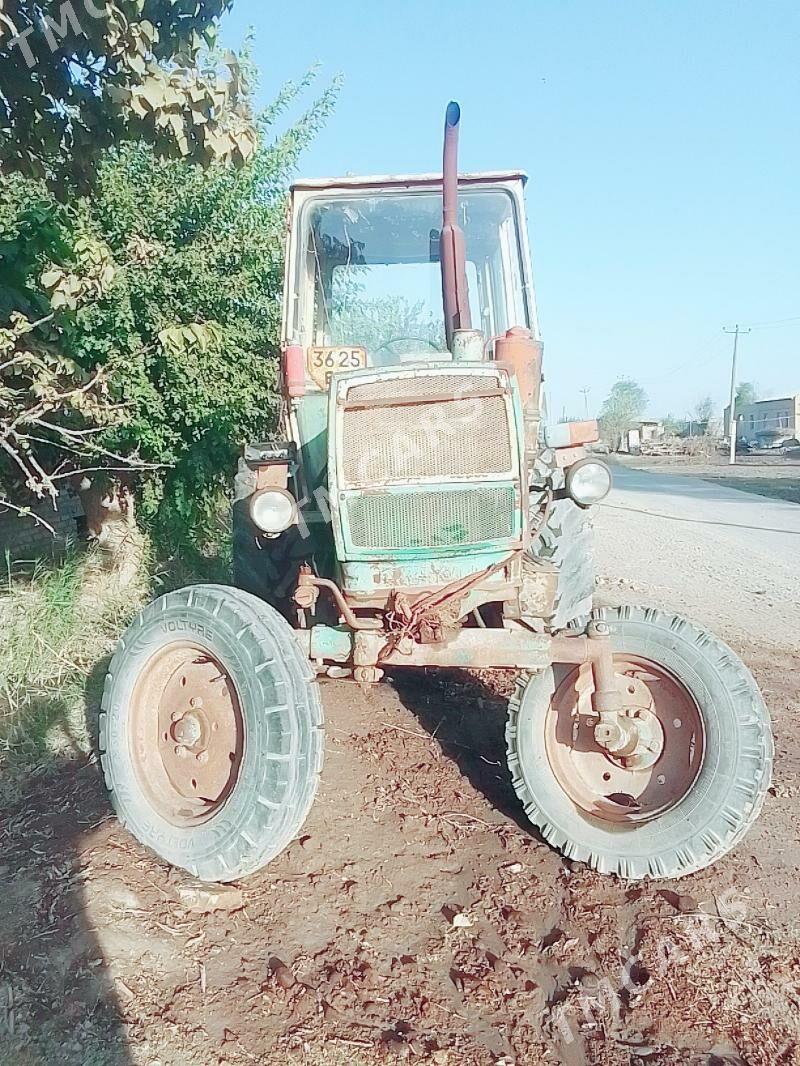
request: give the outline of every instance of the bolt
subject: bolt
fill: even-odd
[[[594,632],[597,636],[604,636],[610,634],[610,628],[608,624],[604,622],[600,621],[593,622]]]
[[[185,758],[187,754],[187,750],[185,746],[180,744],[175,747],[174,752],[175,755],[180,758]]]
[[[203,706],[203,702],[202,698],[198,697],[192,697],[189,702],[192,708],[198,708]]]
[[[179,722],[183,716],[182,712],[176,711],[171,714],[171,722],[175,723]]]
[[[196,756],[196,760],[199,764],[204,765],[208,763],[209,759],[208,751],[201,751]]]

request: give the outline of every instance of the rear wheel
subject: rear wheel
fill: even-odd
[[[131,833],[164,859],[206,881],[232,881],[258,870],[285,848],[303,824],[317,789],[323,754],[322,709],[315,677],[288,624],[275,610],[246,593],[228,587],[204,585],[169,594],[147,607],[124,635],[111,663],[104,692],[100,725],[101,762],[114,807]]]
[[[679,877],[710,865],[735,846],[757,818],[770,782],[773,746],[767,709],[752,676],[735,654],[715,637],[684,619],[651,609],[625,607],[595,612],[595,618],[609,625],[626,718],[636,723],[637,735],[642,738],[635,756],[625,756],[622,744],[617,754],[598,744],[595,733],[598,720],[592,708],[593,674],[590,666],[552,668],[521,683],[511,703],[507,735],[509,764],[515,788],[531,820],[546,840],[569,857],[626,878]]]
[[[559,569],[553,616],[548,621],[549,630],[558,631],[569,628],[582,629],[589,623],[595,590],[594,536],[591,510],[581,507],[570,498],[556,499],[549,508],[544,524],[533,541],[531,555],[554,565]],[[552,452],[544,452],[537,460],[534,474],[536,478],[548,482],[555,491],[563,489],[565,481],[564,472],[556,467]],[[531,523],[536,526],[546,499],[545,489],[540,485],[531,487]]]

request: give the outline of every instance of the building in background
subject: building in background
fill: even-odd
[[[800,439],[800,393],[785,398],[762,400],[736,408],[737,428],[737,438],[762,446],[777,446],[790,439]],[[730,407],[726,407],[724,416],[726,437],[730,433]]]

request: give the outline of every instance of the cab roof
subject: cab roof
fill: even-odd
[[[300,179],[291,185],[291,191],[324,190],[347,188],[362,189],[393,187],[397,188],[418,187],[442,187],[442,174],[435,173],[416,175],[357,176],[331,177],[312,179]],[[497,184],[502,182],[521,181],[524,185],[528,179],[527,173],[520,170],[513,171],[495,171],[459,174],[459,182],[466,184]]]

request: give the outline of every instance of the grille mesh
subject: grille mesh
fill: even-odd
[[[504,397],[500,396],[477,398],[475,394],[497,386],[497,379],[486,375],[433,375],[414,377],[410,376],[386,382],[372,382],[349,390],[347,400],[397,399],[438,394],[462,397],[451,401],[345,410],[343,432],[344,450],[342,470],[344,484],[351,486],[368,486],[380,481],[427,477],[448,478],[508,475],[513,465],[512,439]]]
[[[350,497],[346,503],[352,543],[355,547],[378,549],[429,548],[475,544],[514,536],[514,517],[515,495],[513,486],[472,486],[431,491],[419,490],[403,493],[372,493]]]
[[[354,385],[347,390],[348,401],[358,401],[442,394],[457,397],[465,397],[498,387],[499,382],[496,375],[457,374],[442,374],[437,372],[425,374],[409,374],[389,380],[380,380]]]

